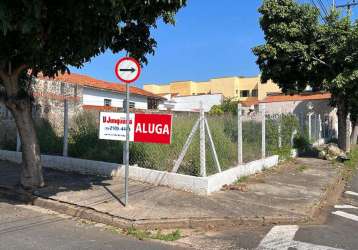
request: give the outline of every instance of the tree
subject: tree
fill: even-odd
[[[68,66],[81,67],[93,57],[102,53],[109,49],[115,53],[125,50],[129,55],[138,59],[143,63],[147,63],[146,54],[153,54],[156,43],[150,33],[150,29],[156,26],[156,21],[162,17],[165,23],[174,23],[174,14],[185,5],[186,0],[156,1],[144,0],[104,0],[100,1],[92,0],[87,1],[65,0],[61,1],[39,0],[25,0],[13,1],[7,0],[0,2],[0,100],[10,111],[14,118],[21,138],[23,162],[20,182],[24,188],[36,188],[44,185],[40,159],[40,150],[32,117],[32,107],[33,99],[31,91],[34,79],[40,72],[45,76],[52,77],[59,73],[69,72]]]
[[[322,24],[319,19],[319,10],[307,4],[300,4],[293,0],[265,0],[259,10],[261,14],[260,24],[265,36],[266,43],[253,49],[254,54],[258,57],[257,62],[262,72],[262,81],[273,80],[287,93],[294,93],[301,92],[309,85],[314,90],[324,90],[332,93],[332,105],[336,105],[338,109],[339,145],[342,149],[349,150],[349,141],[347,137],[347,125],[346,120],[350,107],[350,103],[347,91],[355,85],[354,81],[349,80],[351,75],[358,65],[357,24],[352,24],[349,17],[341,18],[336,11],[332,11]]]

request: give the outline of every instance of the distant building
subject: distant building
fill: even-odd
[[[165,111],[170,110],[170,111],[187,112],[195,112],[199,111],[202,105],[205,112],[209,112],[213,105],[220,105],[223,101],[224,98],[222,94],[209,94],[189,96],[183,96],[168,94],[161,95],[167,99],[159,105],[159,110]]]
[[[188,96],[212,94],[222,94],[226,98],[232,98],[236,100],[244,101],[251,97],[261,100],[265,98],[268,93],[280,93],[280,87],[271,81],[265,83],[261,83],[259,75],[255,77],[233,77],[215,78],[205,82],[183,81],[176,81],[166,85],[154,84],[145,84],[143,89],[156,94],[175,94],[178,96]]]
[[[281,94],[268,96],[260,102],[265,104],[265,111],[267,115],[284,114],[293,114],[297,116],[301,123],[307,123],[311,118],[312,128],[321,131],[322,138],[330,138],[334,137],[337,138],[338,134],[338,124],[337,109],[330,105],[331,94],[326,92],[305,92],[297,95],[287,95]],[[260,103],[256,103],[249,107],[252,108],[259,109],[258,104]],[[299,124],[303,126],[308,124]]]

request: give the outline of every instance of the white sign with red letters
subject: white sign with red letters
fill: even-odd
[[[171,144],[172,124],[172,115],[168,114],[138,114],[130,113],[129,126],[129,141],[136,142],[152,143],[167,144]],[[99,137],[100,139],[126,141],[126,113],[101,112],[100,117],[100,128]]]

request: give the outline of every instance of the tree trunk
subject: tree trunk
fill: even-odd
[[[352,121],[352,129],[351,140],[351,144],[353,145],[357,144],[358,130],[358,125],[357,120],[353,120],[355,121]]]
[[[32,104],[30,98],[25,99],[17,100],[7,102],[6,105],[11,112],[15,120],[19,133],[21,139],[22,151],[22,168],[21,177],[20,181],[22,186],[26,189],[32,189],[44,186],[44,182],[42,172],[41,160],[40,153],[40,148],[38,142],[35,128],[34,123],[32,116]]]
[[[348,131],[347,120],[348,114],[347,109],[343,101],[338,101],[337,108],[338,108],[337,112],[338,118],[338,147],[347,152],[351,151],[350,150],[350,140]]]

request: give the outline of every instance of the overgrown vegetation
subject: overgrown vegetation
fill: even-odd
[[[122,163],[122,157],[123,143],[119,141],[100,140],[98,138],[99,130],[98,112],[93,112],[85,111],[76,115],[70,125],[69,138],[69,156],[78,158],[118,163]],[[137,164],[142,167],[164,171],[171,171],[191,131],[193,126],[199,117],[198,113],[174,114],[173,125],[172,144],[168,145],[156,144],[130,143],[130,164]],[[238,148],[237,141],[238,130],[237,121],[237,116],[230,112],[220,115],[207,115],[207,118],[221,167],[224,170],[237,165],[237,152]],[[291,137],[293,130],[297,128],[297,122],[293,116],[287,115],[280,118],[282,130],[282,147],[278,148],[278,120],[274,120],[270,118],[266,118],[266,131],[267,155],[278,154],[282,160],[290,158],[291,146]],[[243,123],[243,161],[247,162],[261,158],[261,121],[257,120],[245,120]],[[47,154],[53,154],[58,155],[62,154],[62,137],[57,136],[50,123],[43,120],[37,124],[38,136],[42,151]],[[200,150],[199,131],[197,131],[182,163],[179,169],[179,173],[196,176],[200,175]],[[210,175],[217,172],[208,139],[207,137],[206,153],[207,159],[207,174]],[[14,146],[8,148],[13,150]]]

